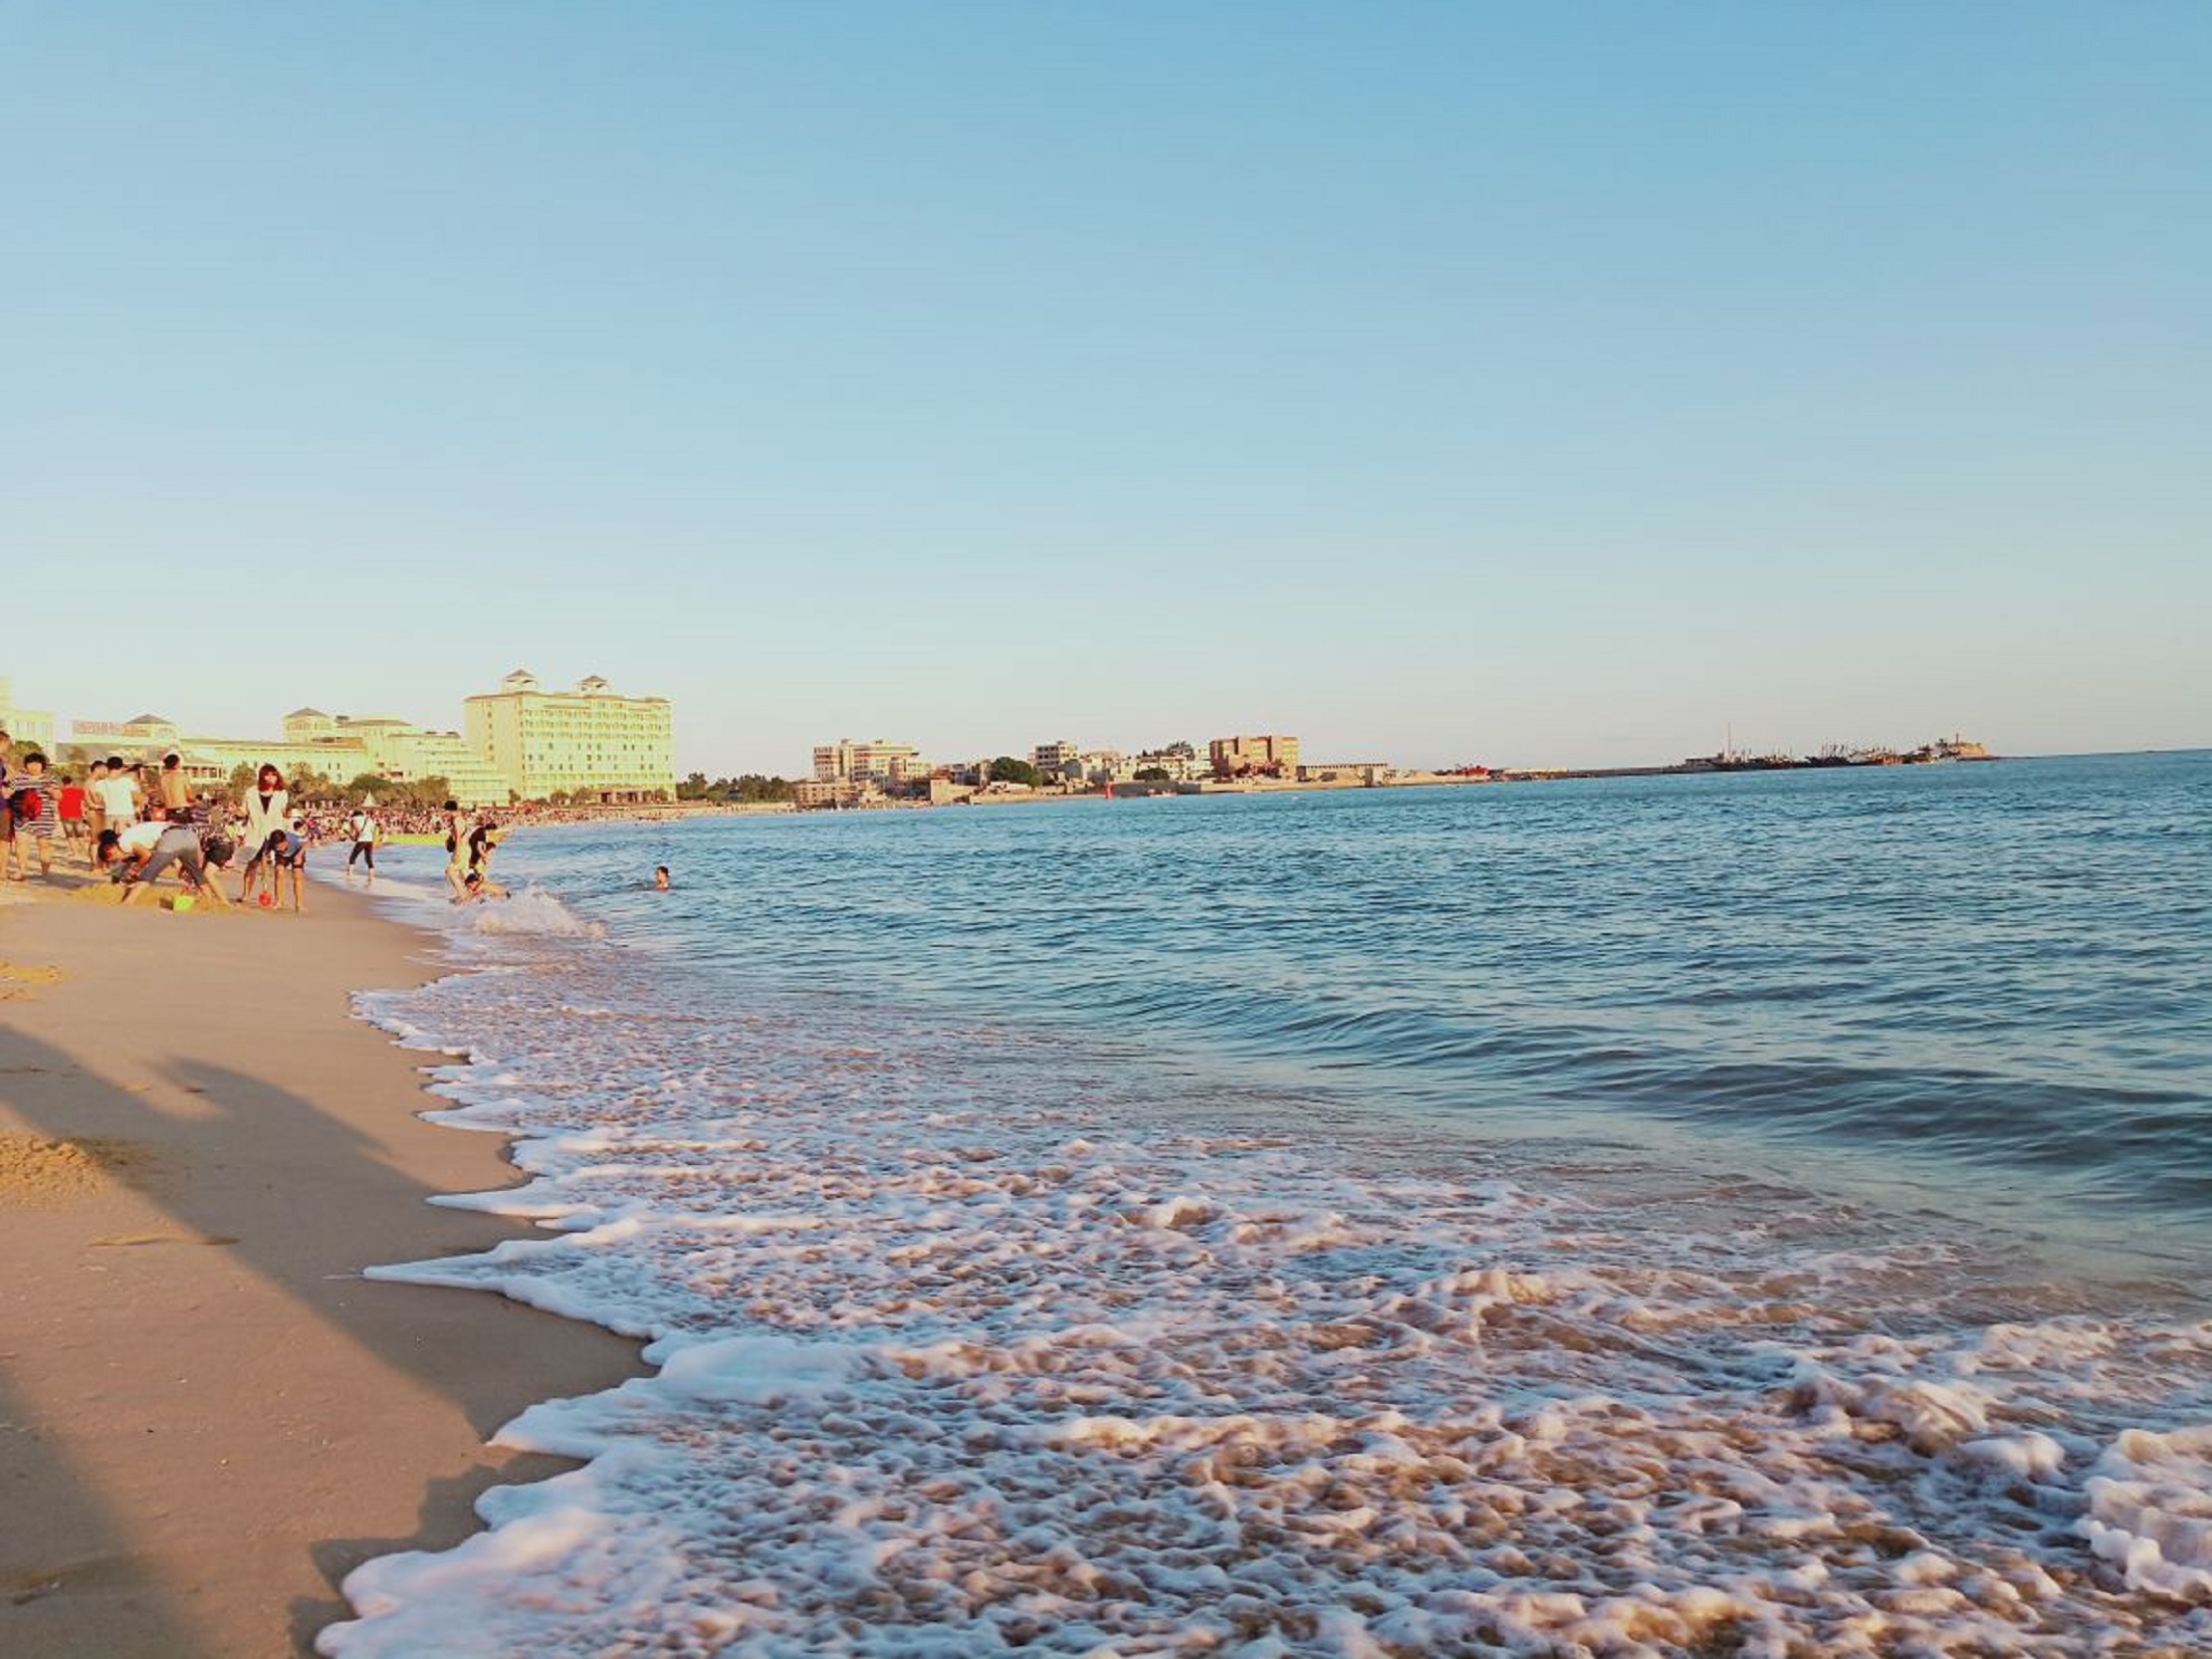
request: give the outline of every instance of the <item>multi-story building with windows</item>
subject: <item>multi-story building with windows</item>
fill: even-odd
[[[1277,735],[1220,737],[1210,741],[1209,756],[1215,777],[1223,779],[1259,775],[1295,780],[1299,764],[1299,741],[1296,737]]]
[[[1080,778],[1082,774],[1079,746],[1070,740],[1061,739],[1036,745],[1031,751],[1030,760],[1040,774],[1048,778]]]
[[[879,739],[868,742],[840,739],[835,743],[816,746],[813,751],[813,772],[816,782],[870,784],[896,783],[926,777],[931,769],[912,744]]]
[[[457,732],[427,730],[396,718],[383,716],[336,717],[336,731],[357,741],[365,754],[365,770],[396,784],[413,784],[442,778],[450,797],[464,806],[507,806],[515,793],[507,778]]]
[[[1163,773],[1173,782],[1190,782],[1211,774],[1211,769],[1199,763],[1194,745],[1178,741],[1159,750],[1145,751],[1134,757],[1132,774],[1151,772]]]
[[[674,796],[672,707],[666,698],[619,696],[602,677],[585,677],[570,691],[546,691],[527,669],[506,675],[499,692],[475,695],[466,700],[467,745],[487,760],[513,794],[524,801],[582,795],[608,801],[641,801]]]

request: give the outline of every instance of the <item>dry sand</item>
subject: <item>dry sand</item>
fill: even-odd
[[[428,1206],[427,1195],[510,1184],[500,1139],[421,1123],[420,1060],[348,1015],[350,989],[418,983],[430,973],[427,938],[371,915],[357,897],[314,886],[306,915],[113,907],[101,890],[0,907],[0,1654],[28,1659],[268,1659],[308,1651],[317,1628],[347,1613],[334,1585],[359,1560],[398,1548],[447,1546],[475,1528],[472,1501],[489,1484],[542,1477],[561,1465],[488,1449],[486,1437],[533,1400],[605,1388],[640,1369],[630,1342],[479,1293],[377,1284],[357,1277],[363,1266],[484,1249],[519,1230],[494,1219]]]

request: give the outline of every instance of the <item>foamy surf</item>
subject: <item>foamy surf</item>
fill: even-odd
[[[458,907],[464,916],[466,929],[481,936],[507,936],[598,940],[606,938],[604,925],[578,916],[550,891],[533,885],[502,899],[473,901]]]
[[[572,951],[528,971],[464,976],[363,1008],[395,1032],[474,1056],[435,1074],[457,1124],[514,1133],[527,1186],[461,1201],[542,1222],[554,1235],[379,1276],[484,1289],[649,1338],[658,1373],[596,1397],[534,1407],[500,1441],[587,1460],[573,1475],[485,1496],[487,1533],[446,1553],[386,1556],[347,1578],[356,1617],[320,1637],[327,1655],[1191,1653],[1242,1655],[2096,1653],[2212,1651],[2204,1425],[2212,1422],[2212,1326],[2015,1306],[1995,1320],[1973,1306],[1992,1265],[1844,1216],[1789,1212],[1711,1232],[1541,1193],[1468,1155],[1430,1152],[1421,1174],[1393,1173],[1310,1134],[1188,1133],[1145,1106],[1142,1074],[1090,1070],[1024,1039],[821,1004],[733,1014],[657,967]]]

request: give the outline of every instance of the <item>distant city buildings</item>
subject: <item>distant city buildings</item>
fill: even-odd
[[[848,807],[885,804],[894,799],[927,800],[935,804],[1119,788],[1195,790],[1301,783],[1299,739],[1284,734],[1215,738],[1204,757],[1193,743],[1177,742],[1132,754],[1113,748],[1086,748],[1066,736],[1034,744],[1023,763],[1007,755],[930,767],[909,744],[845,739],[812,748],[812,778],[796,786],[796,804],[802,807]],[[1326,783],[1374,784],[1390,773],[1376,762],[1330,769]]]

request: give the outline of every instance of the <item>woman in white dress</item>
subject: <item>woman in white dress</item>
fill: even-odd
[[[245,795],[242,806],[244,820],[240,841],[250,852],[241,877],[240,904],[248,903],[258,874],[269,868],[268,842],[271,835],[288,829],[289,799],[280,770],[272,764],[264,763],[258,771],[256,787]],[[276,886],[272,871],[271,882],[272,896]]]

